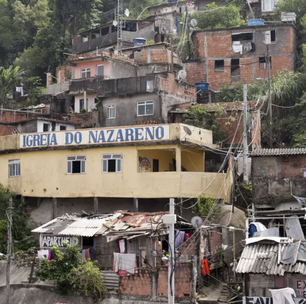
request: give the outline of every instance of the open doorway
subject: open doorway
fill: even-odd
[[[231,82],[236,82],[240,81],[240,60],[238,59],[231,59]]]

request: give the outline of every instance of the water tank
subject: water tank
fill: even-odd
[[[177,3],[179,1],[177,0],[168,0],[168,3]]]
[[[250,26],[259,26],[264,25],[264,20],[260,19],[252,19],[247,21],[249,27]]]
[[[144,38],[135,38],[133,39],[134,47],[139,46],[143,46],[145,45],[147,40]]]
[[[207,91],[209,87],[209,83],[205,82],[198,82],[196,83],[195,83],[197,91]]]

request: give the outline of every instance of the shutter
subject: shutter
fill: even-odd
[[[104,76],[104,65],[98,65],[97,68],[97,75],[100,76]]]
[[[67,161],[67,174],[72,174],[72,162],[71,161]]]
[[[81,162],[81,173],[85,173],[85,160],[84,160],[82,161]]]
[[[116,172],[122,172],[122,160],[120,159],[116,159]]]
[[[103,163],[103,173],[107,173],[108,171],[108,160],[105,160],[104,158]]]

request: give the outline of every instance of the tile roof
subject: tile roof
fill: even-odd
[[[244,249],[241,256],[236,269],[236,273],[241,273],[273,275],[279,275],[283,276],[286,272],[289,273],[298,273],[306,275],[306,263],[302,262],[298,262],[294,264],[286,264],[278,263],[279,257],[279,251],[284,250],[283,249],[286,244],[279,244],[254,243],[256,244],[247,245]]]
[[[300,155],[305,155],[306,153],[306,148],[279,148],[271,149],[265,148],[267,149],[257,148],[251,153],[251,156],[255,157],[272,156],[281,156]]]

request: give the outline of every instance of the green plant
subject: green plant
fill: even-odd
[[[86,113],[86,109],[83,108],[83,110],[82,108],[80,112],[82,113]]]
[[[193,205],[192,210],[192,214],[196,216],[198,216],[204,219],[209,216],[211,216],[213,217],[217,212],[219,208],[218,207],[215,203],[215,200],[216,199],[207,197],[204,195],[199,197],[194,201],[190,204]],[[194,203],[197,202],[197,204]]]
[[[92,261],[85,261],[78,246],[70,246],[66,241],[64,244],[64,252],[61,251],[58,246],[54,245],[52,251],[54,258],[53,260],[42,259],[40,268],[39,269],[39,276],[43,281],[47,279],[52,280],[55,282],[58,292],[62,294],[67,294],[71,291],[76,291],[87,296],[92,296],[97,299],[102,299],[106,293],[106,289],[103,283],[98,267]]]
[[[89,296],[94,296],[96,300],[101,300],[106,295],[107,291],[103,283],[99,269],[94,262],[90,261],[86,261],[84,264],[72,269],[69,275],[69,278],[74,289],[80,291],[82,295]]]

